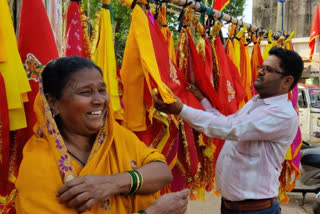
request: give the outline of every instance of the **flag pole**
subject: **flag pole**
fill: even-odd
[[[237,25],[238,26],[246,26],[250,31],[260,33],[258,34],[264,35],[268,33],[268,32],[265,28],[255,26],[251,24],[245,22],[227,14],[214,9],[208,7],[202,3],[194,0],[171,0],[169,1],[173,3],[182,6],[188,4],[197,11],[199,12],[203,12],[207,13],[207,15],[214,17],[214,18],[223,20]],[[273,32],[272,36],[275,37],[279,37],[282,36],[278,33]]]

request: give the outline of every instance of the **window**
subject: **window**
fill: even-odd
[[[299,108],[307,108],[307,103],[305,93],[304,91],[299,89],[298,96],[298,102]]]

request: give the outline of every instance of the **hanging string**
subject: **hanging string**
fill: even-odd
[[[185,4],[183,5],[179,16],[178,18],[179,22],[179,26],[178,30],[179,34],[181,31],[182,26],[183,28],[183,23],[184,9],[192,4],[192,1],[188,2],[188,0],[186,0]]]

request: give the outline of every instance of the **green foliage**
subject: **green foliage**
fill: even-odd
[[[101,0],[88,0],[82,0],[83,9],[85,13],[85,14],[90,16],[89,25],[90,23],[89,29],[91,29],[93,27],[95,19],[95,14],[100,11],[101,7]],[[90,7],[90,9],[88,12],[88,8]],[[89,5],[88,2],[88,1],[89,1]]]
[[[114,38],[115,52],[118,66],[121,67],[127,37],[129,32],[130,23],[130,19],[131,15],[130,16],[131,11],[130,9],[126,7],[121,5],[119,0],[112,0],[113,14],[114,21],[113,25],[115,40]]]
[[[230,3],[224,8],[223,12],[235,17],[242,16],[243,14],[245,2],[245,0],[230,0]]]

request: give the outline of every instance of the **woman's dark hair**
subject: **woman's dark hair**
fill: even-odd
[[[70,57],[64,57],[53,60],[48,63],[44,69],[42,73],[43,89],[45,94],[49,94],[57,99],[61,98],[63,90],[73,74],[79,71],[84,68],[94,68],[98,70],[102,74],[101,69],[91,61],[85,58],[74,56]]]
[[[294,77],[294,80],[291,86],[290,90],[292,90],[297,83],[301,76],[304,68],[304,64],[302,59],[296,52],[289,50],[281,48],[275,47],[273,47],[269,52],[270,55],[274,55],[280,58],[281,59],[280,66],[283,70],[285,74],[286,75],[290,75]]]

